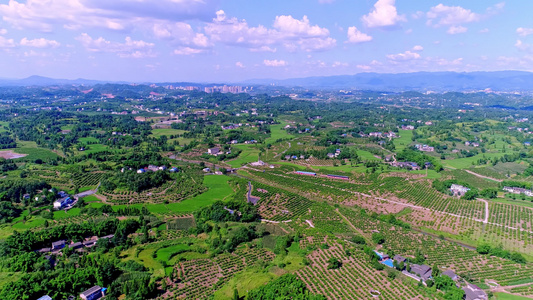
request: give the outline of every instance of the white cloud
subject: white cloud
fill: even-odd
[[[16,45],[13,39],[8,39],[2,36],[0,36],[0,48],[11,48],[16,46]]]
[[[34,39],[30,40],[26,38],[24,38],[20,41],[20,45],[23,46],[39,48],[56,48],[60,46],[60,43],[54,40],[49,40],[42,38]]]
[[[330,4],[336,1],[334,0],[319,0],[317,1],[321,4]]]
[[[348,38],[347,43],[358,43],[367,42],[372,40],[372,36],[370,36],[360,31],[354,26],[348,28],[347,36]]]
[[[211,48],[213,45],[209,38],[202,33],[195,33],[190,24],[183,22],[177,22],[173,23],[169,22],[161,22],[159,23],[155,23],[151,26],[151,30],[154,36],[157,38],[168,41],[173,45],[179,48],[177,51],[180,55],[185,53],[190,54],[195,54],[203,52],[208,48]],[[198,51],[192,51],[192,49],[196,49]]]
[[[92,52],[99,52],[116,53],[119,57],[126,58],[137,58],[152,57],[156,55],[151,51],[155,44],[150,43],[140,40],[136,41],[131,39],[131,37],[125,37],[125,43],[114,42],[106,40],[102,37],[95,39],[91,38],[87,33],[82,33],[79,37],[75,38],[89,51]]]
[[[292,16],[277,16],[274,21],[273,28],[268,28],[262,25],[255,27],[250,27],[246,20],[239,20],[235,17],[231,18],[227,17],[224,11],[220,10],[212,23],[208,23],[204,29],[207,36],[213,41],[231,45],[244,47],[248,48],[252,51],[266,51],[275,52],[277,44],[283,46],[290,51],[302,50],[305,51],[319,51],[333,48],[336,44],[336,40],[329,36],[329,30],[315,25],[311,25],[309,19],[305,15],[301,20],[293,18]]]
[[[412,49],[412,51],[422,51],[424,48],[423,47],[419,45],[415,45]]]
[[[370,28],[377,27],[391,27],[395,26],[399,22],[406,21],[405,15],[398,15],[397,10],[395,6],[395,0],[378,0],[374,5],[374,10],[368,14],[363,16],[362,20],[365,25]]]
[[[196,19],[209,20],[219,0],[160,0],[156,1],[106,0],[28,0],[24,2],[20,0],[11,0],[6,4],[0,4],[0,14],[4,21],[19,29],[28,28],[47,32],[52,31],[57,26],[69,29],[78,30],[84,27],[92,27],[105,28],[113,30],[124,30],[134,28],[144,28],[145,24],[155,20],[179,21]]]
[[[386,55],[387,58],[393,61],[407,61],[411,60],[418,59],[422,56],[421,55],[415,52],[407,51],[403,53],[393,54]]]
[[[520,27],[516,29],[516,33],[521,36],[527,36],[533,34],[533,28],[526,28]]]
[[[484,28],[484,29],[479,30],[479,33],[488,33],[490,30],[488,28]]]
[[[244,64],[243,63],[239,61],[240,62],[236,62],[235,65],[240,68],[245,68]]]
[[[188,47],[181,47],[179,48],[174,50],[173,53],[173,54],[178,55],[190,55],[199,54],[205,52],[205,50],[201,49],[194,48]]]
[[[286,66],[289,64],[286,61],[282,60],[266,60],[266,58],[263,62],[263,63],[265,66],[274,67],[279,67]]]
[[[1,29],[0,30],[0,35],[5,35],[7,32],[7,30],[3,28]]]
[[[469,9],[464,8],[460,6],[448,6],[441,3],[436,6],[430,8],[430,9],[426,14],[427,20],[426,25],[436,27],[449,27],[447,32],[450,34],[462,33],[467,31],[465,27],[459,25],[480,21],[480,20],[494,15],[502,11],[505,4],[503,2],[487,8],[485,13],[476,13]]]
[[[463,33],[467,32],[468,28],[458,25],[460,26],[451,26],[447,31],[448,34],[453,34],[451,35]]]
[[[481,15],[475,13],[468,9],[458,6],[447,6],[442,4],[438,4],[437,6],[432,7],[426,15],[428,19],[428,24],[434,24],[436,21],[435,26],[448,26],[467,23],[475,22],[480,21]]]
[[[335,68],[340,67],[347,67],[348,65],[348,63],[344,63],[337,61],[333,63],[332,66],[333,67]]]

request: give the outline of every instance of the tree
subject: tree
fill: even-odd
[[[239,294],[237,288],[234,288],[233,299],[234,300],[238,300],[240,299]]]
[[[342,266],[342,262],[337,259],[338,258],[332,257],[328,260],[328,269],[337,269],[341,267]]]
[[[385,238],[383,234],[379,233],[373,233],[372,236],[372,241],[373,239],[374,243],[379,244],[383,244],[385,242]]]

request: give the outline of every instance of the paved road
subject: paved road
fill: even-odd
[[[81,193],[77,194],[76,193],[73,197],[77,199],[87,196],[91,195],[96,193],[96,190],[88,190]]]

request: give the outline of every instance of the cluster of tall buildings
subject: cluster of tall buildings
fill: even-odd
[[[219,86],[205,87],[204,90],[207,93],[221,92],[222,93],[241,93],[244,91],[243,90],[241,86],[232,86],[222,85],[224,86]]]
[[[240,86],[230,86],[224,85],[222,86],[212,86],[204,87],[203,89],[204,92],[209,93],[219,92],[222,93],[240,93],[244,92],[243,88]],[[174,89],[190,91],[197,90],[202,90],[200,87],[194,86],[180,86],[166,85],[168,86],[164,86],[164,88],[174,90]]]

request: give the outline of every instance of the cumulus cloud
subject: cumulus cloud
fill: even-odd
[[[516,29],[516,33],[521,36],[527,36],[533,34],[533,28],[526,28],[520,27]]]
[[[49,40],[42,38],[34,39],[30,40],[26,38],[24,38],[20,41],[20,45],[23,46],[39,48],[56,48],[60,46],[60,43],[54,40]]]
[[[9,39],[2,36],[0,36],[0,48],[11,48],[16,46],[16,45],[13,39]]]
[[[163,22],[161,23],[154,23],[151,27],[151,31],[156,38],[168,41],[173,45],[179,48],[173,53],[178,54],[196,54],[204,52],[213,45],[209,38],[202,33],[196,33],[188,23],[182,22],[177,22],[173,23],[169,22]],[[198,51],[193,51],[194,49]]]
[[[412,51],[422,51],[424,48],[423,47],[419,45],[415,45],[412,49]]]
[[[370,36],[360,31],[354,26],[348,28],[347,36],[348,38],[347,43],[359,43],[371,41],[373,39],[372,36]]]
[[[395,0],[378,0],[374,5],[374,9],[368,14],[363,16],[362,20],[365,25],[370,28],[377,27],[381,27],[383,28],[396,26],[399,22],[406,21],[405,15],[398,15],[397,10],[395,6]]]
[[[216,12],[216,18],[214,18],[212,23],[207,24],[204,29],[207,36],[213,41],[248,48],[252,51],[265,51],[276,52],[276,46],[283,46],[290,51],[302,50],[305,51],[318,51],[330,49],[336,45],[336,40],[329,36],[329,30],[316,25],[311,25],[309,20],[306,15],[300,20],[290,16],[277,16],[274,21],[272,28],[268,28],[262,25],[255,27],[250,27],[246,20],[238,20],[236,17],[228,18],[223,10]]]
[[[243,63],[239,61],[240,62],[236,62],[235,65],[240,68],[245,68],[244,64]]]
[[[447,31],[447,33],[452,35],[457,34],[463,33],[467,32],[468,28],[458,25],[460,26],[451,26]]]
[[[0,35],[5,35],[7,32],[7,30],[3,28],[1,29],[0,30]]]
[[[430,9],[426,14],[427,20],[426,25],[436,27],[448,27],[448,33],[453,34],[462,33],[468,31],[465,27],[459,25],[480,21],[481,19],[489,17],[498,13],[502,10],[505,4],[503,2],[487,8],[485,13],[476,13],[469,9],[464,8],[460,6],[448,6],[441,3],[436,6],[430,8]]]
[[[403,53],[393,54],[386,55],[387,58],[393,61],[406,61],[418,59],[422,56],[418,53],[414,52],[408,50]]]
[[[438,4],[437,6],[432,7],[426,15],[428,19],[428,24],[438,26],[447,26],[467,23],[479,21],[482,15],[475,13],[468,9],[458,6],[447,6],[442,4]]]
[[[279,67],[286,66],[289,64],[285,61],[283,60],[269,60],[265,59],[263,62],[263,63],[265,66],[274,67]]]
[[[102,37],[95,39],[91,38],[87,33],[83,33],[78,37],[76,38],[88,51],[93,52],[103,52],[114,53],[123,58],[137,58],[152,57],[156,55],[151,51],[155,44],[150,43],[140,40],[134,40],[130,37],[126,37],[124,43],[114,42],[106,40]]]

